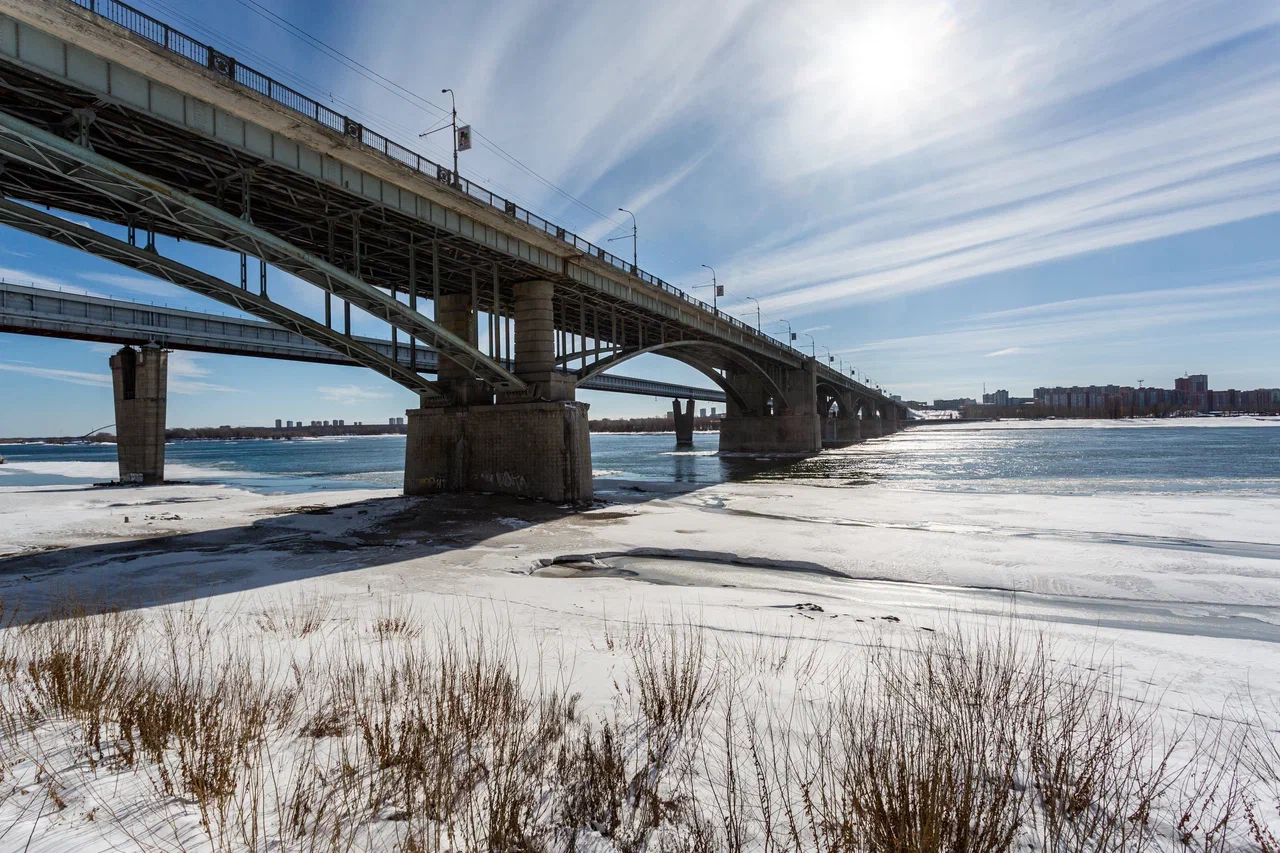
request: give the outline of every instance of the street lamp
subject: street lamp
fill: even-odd
[[[834,362],[835,358],[828,347],[824,345],[824,349],[828,356],[828,362],[829,364]]]
[[[717,298],[721,290],[717,283],[715,269],[706,264],[702,264],[701,266],[711,271],[713,278],[711,285],[695,285],[693,289],[704,289],[709,286],[713,291],[713,309],[718,310],[717,305]]]
[[[637,236],[637,229],[636,218],[633,212],[629,210],[621,208],[617,208],[621,212],[629,213],[633,221],[633,231],[632,235],[633,243],[633,268],[638,268]]]
[[[795,341],[797,336],[793,330],[789,321],[783,319],[778,321],[779,322],[786,325],[788,329],[790,341]]]
[[[761,313],[759,300],[753,297],[745,296],[746,299],[750,299],[756,303],[757,311],[757,331],[760,332],[761,330]]]
[[[458,144],[456,98],[453,90],[449,88],[441,89],[441,93],[448,93],[451,97],[451,124],[453,139],[453,178],[452,182],[455,186],[458,182]],[[441,127],[426,131],[418,135],[420,139],[444,129],[445,128]]]
[[[812,335],[806,332],[801,332],[810,338],[811,344],[811,357],[816,358],[816,352],[815,350],[816,342]]]

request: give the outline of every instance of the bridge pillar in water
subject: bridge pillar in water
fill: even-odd
[[[441,357],[439,380],[456,395],[444,405],[409,410],[405,471],[405,494],[415,495],[462,491],[496,492],[572,504],[589,503],[593,496],[587,404],[574,400],[574,379],[556,371],[551,281],[534,281],[516,284],[514,373],[528,385],[523,391],[499,394],[496,401],[488,387]],[[468,294],[456,297],[441,297],[440,323],[474,345],[478,322]]]
[[[692,446],[694,429],[694,403],[692,399],[687,400],[685,411],[681,412],[681,405],[679,399],[672,400],[675,433],[677,446]]]
[[[780,385],[785,399],[770,399],[762,383],[745,371],[727,371],[727,378],[753,409],[745,409],[730,396],[720,427],[720,452],[818,453],[822,446],[822,424],[818,409],[816,377],[816,361],[808,358],[802,368],[785,370]]]
[[[127,346],[109,358],[113,382],[116,441],[120,482],[127,484],[158,485],[164,482],[165,433],[167,397],[167,353],[157,345],[149,344],[139,351]]]
[[[894,406],[888,406],[884,411],[884,415],[881,423],[882,435],[892,435],[898,431],[897,418],[897,408]]]
[[[854,443],[861,440],[860,420],[853,414],[847,415],[842,411],[838,417],[828,417],[823,419],[823,444],[842,445]]]

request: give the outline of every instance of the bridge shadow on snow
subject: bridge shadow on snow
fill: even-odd
[[[476,547],[514,530],[565,525],[582,530],[620,518],[628,506],[694,492],[712,483],[633,482],[597,479],[597,504],[581,511],[534,500],[499,495],[445,494],[426,497],[389,496],[322,506],[292,506],[280,512],[210,530],[50,549],[0,558],[0,604],[29,620],[72,602],[89,608],[138,609],[210,596],[248,593],[293,581],[332,576],[438,556]],[[181,512],[186,498],[135,504],[138,520],[145,521],[148,513]],[[463,579],[461,566],[443,566],[441,578],[451,584]],[[795,459],[777,458],[773,468],[795,463]],[[756,459],[752,469],[761,471],[771,463]],[[65,490],[92,492],[92,486]]]

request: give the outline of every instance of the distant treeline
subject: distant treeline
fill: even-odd
[[[590,432],[609,433],[673,432],[674,422],[672,416],[661,417],[590,420]],[[720,417],[694,417],[694,431],[720,431]]]
[[[353,424],[333,426],[305,426],[276,428],[270,427],[232,427],[226,426],[194,428],[175,428],[166,430],[166,438],[170,440],[199,439],[285,439],[333,436],[405,434],[408,427],[401,425],[373,424],[351,425]]]

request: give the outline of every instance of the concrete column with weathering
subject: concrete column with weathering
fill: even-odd
[[[453,394],[455,402],[460,405],[481,405],[492,401],[493,394],[484,383],[476,379],[471,370],[442,355],[439,359],[438,378],[442,386]],[[478,316],[472,305],[469,294],[441,294],[436,310],[439,324],[475,348],[478,343]]]
[[[119,475],[120,483],[148,485],[162,484],[164,480],[165,431],[167,399],[167,352],[152,343],[140,351],[126,346],[109,358],[113,382]]]
[[[515,332],[514,372],[533,389],[532,398],[546,400],[574,400],[574,378],[556,371],[555,339],[554,284],[545,280],[532,280],[518,283],[514,286]]]
[[[404,491],[411,495],[464,491],[497,492],[572,504],[588,504],[593,496],[587,404],[574,401],[574,378],[556,371],[554,342],[553,285],[547,281],[527,281],[514,285],[515,343],[514,373],[529,386],[520,392],[499,394],[495,403],[491,389],[464,369],[440,359],[439,380],[455,396],[441,405],[408,411]],[[469,295],[441,295],[439,317],[442,325],[472,343],[477,325]]]
[[[685,409],[682,413],[680,401],[676,399],[672,401],[674,425],[677,445],[691,446],[693,442],[694,424],[694,403],[692,399],[687,400]]]

